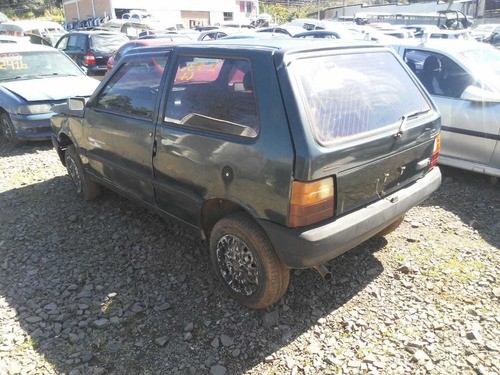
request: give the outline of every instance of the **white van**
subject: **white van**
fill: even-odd
[[[11,21],[0,23],[0,35],[21,36],[29,36],[32,40],[33,43],[40,44],[48,44],[54,46],[61,36],[67,33],[61,25],[54,21],[42,20],[22,20],[18,21]]]

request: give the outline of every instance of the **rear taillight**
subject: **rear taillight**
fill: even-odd
[[[95,56],[90,52],[86,52],[88,53],[84,56],[83,61],[84,65],[91,65],[96,64]]]
[[[435,139],[434,144],[433,154],[432,155],[429,169],[435,168],[436,164],[437,166],[440,149],[440,135],[439,133]]]
[[[312,224],[333,216],[334,212],[334,182],[333,178],[330,177],[310,182],[293,181],[292,185],[291,200],[289,219],[289,227],[299,227]]]

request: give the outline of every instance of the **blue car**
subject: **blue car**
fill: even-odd
[[[74,62],[63,53],[54,48],[40,45],[22,44],[9,44],[0,44],[0,134],[5,141],[15,146],[19,146],[29,140],[49,140],[52,134],[50,123],[50,119],[54,114],[51,108],[55,105],[64,103],[68,97],[80,96],[89,97],[94,91],[100,82],[87,76]]]

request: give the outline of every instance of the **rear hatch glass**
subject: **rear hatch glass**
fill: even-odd
[[[401,120],[402,115],[425,112],[431,109],[430,105],[398,61],[389,53],[361,53],[355,54],[327,56],[310,59],[298,60],[294,71],[297,76],[309,123],[316,140],[323,145],[333,145],[337,142],[344,142],[355,138],[366,137],[365,133],[374,132],[393,125]]]
[[[307,154],[313,155],[302,170],[296,169],[296,178],[316,178],[333,175],[336,185],[336,213],[341,214],[378,199],[410,183],[423,175],[429,169],[421,167],[432,154],[433,140],[439,126],[439,120],[429,99],[417,85],[399,60],[388,50],[351,53],[341,52],[331,55],[310,56],[295,60],[290,66],[290,73],[297,86],[301,117],[307,121],[315,142],[314,149]]]
[[[97,65],[106,65],[108,58],[123,44],[130,39],[124,34],[116,34],[93,34],[91,37],[91,41],[90,46],[94,54],[96,59]]]

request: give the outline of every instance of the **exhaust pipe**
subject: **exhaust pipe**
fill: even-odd
[[[327,281],[331,280],[333,276],[332,275],[330,271],[323,265],[325,264],[319,264],[313,267],[321,276],[325,281]]]

